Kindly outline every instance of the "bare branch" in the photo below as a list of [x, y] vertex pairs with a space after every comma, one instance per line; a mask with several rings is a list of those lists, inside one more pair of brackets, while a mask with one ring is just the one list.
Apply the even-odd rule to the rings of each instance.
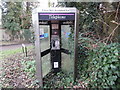
[[110, 41], [110, 37], [114, 35], [115, 30], [120, 26], [118, 25], [117, 25], [108, 37], [106, 42], [107, 44], [109, 39]]
[[115, 20], [116, 21], [118, 17], [117, 18], [119, 10], [120, 2], [119, 3], [116, 11]]

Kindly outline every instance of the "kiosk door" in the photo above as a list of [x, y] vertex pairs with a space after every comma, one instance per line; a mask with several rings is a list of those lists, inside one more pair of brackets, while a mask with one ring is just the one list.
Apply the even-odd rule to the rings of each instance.
[[41, 53], [42, 67], [42, 72], [43, 76], [41, 77], [43, 77], [50, 72], [51, 68], [50, 57], [50, 52], [49, 54], [50, 50], [50, 26], [48, 25], [41, 25], [39, 26], [40, 32], [40, 41]]
[[72, 40], [72, 34], [71, 29], [73, 29], [69, 26], [71, 25], [61, 25], [61, 48], [67, 52], [64, 53], [63, 51], [61, 54], [62, 63], [61, 61], [62, 65], [61, 63], [62, 67], [61, 65], [63, 71], [68, 73], [69, 75], [73, 76], [74, 70], [74, 61], [73, 57], [74, 53], [74, 40]]

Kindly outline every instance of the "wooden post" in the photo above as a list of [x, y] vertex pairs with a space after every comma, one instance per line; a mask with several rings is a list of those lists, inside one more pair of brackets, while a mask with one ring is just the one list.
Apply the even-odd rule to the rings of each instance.
[[23, 45], [22, 43], [22, 49], [23, 53], [25, 53], [26, 58], [27, 56], [27, 48], [24, 43]]

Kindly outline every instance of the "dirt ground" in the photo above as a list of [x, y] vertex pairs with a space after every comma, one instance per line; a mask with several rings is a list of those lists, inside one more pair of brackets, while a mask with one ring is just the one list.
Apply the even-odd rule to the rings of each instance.
[[[2, 77], [0, 79], [2, 80], [0, 80], [2, 85], [0, 86], [3, 88], [33, 88], [38, 87], [40, 86], [36, 84], [36, 79], [34, 74], [30, 79], [29, 74], [29, 72], [25, 72], [24, 67], [21, 62], [28, 61], [33, 61], [34, 59], [35, 53], [34, 55], [34, 50], [32, 49], [28, 51], [28, 57], [24, 57], [26, 56], [22, 53], [18, 53], [9, 57], [8, 57], [4, 59], [3, 60], [2, 69], [3, 67], [2, 72]], [[12, 45], [11, 49], [13, 47]]]

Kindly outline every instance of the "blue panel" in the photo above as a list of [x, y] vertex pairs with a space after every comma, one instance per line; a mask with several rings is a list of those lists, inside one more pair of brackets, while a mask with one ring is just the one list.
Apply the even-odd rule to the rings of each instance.
[[43, 38], [44, 36], [45, 35], [41, 35], [39, 36]]
[[48, 33], [44, 33], [44, 37], [48, 38], [46, 37], [48, 37]]
[[69, 38], [70, 32], [67, 32], [66, 34], [66, 38]]

